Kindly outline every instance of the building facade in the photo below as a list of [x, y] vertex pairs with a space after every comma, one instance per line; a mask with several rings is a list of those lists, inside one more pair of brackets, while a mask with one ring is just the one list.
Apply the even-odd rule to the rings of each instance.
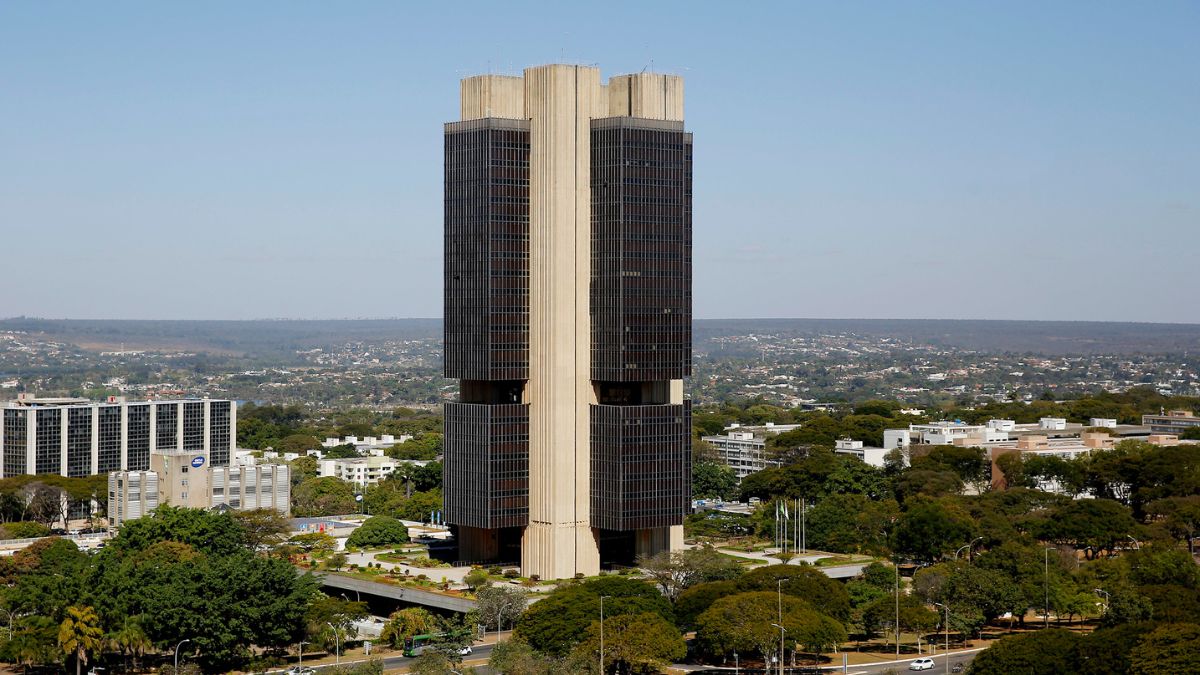
[[109, 527], [114, 529], [126, 522], [149, 514], [161, 504], [189, 508], [247, 510], [272, 507], [285, 515], [290, 514], [290, 467], [285, 464], [210, 466], [204, 453], [179, 450], [156, 450], [151, 457], [151, 469], [143, 471], [117, 471], [109, 473], [109, 498], [108, 515]]
[[57, 474], [71, 478], [120, 471], [148, 471], [152, 453], [163, 449], [203, 454], [216, 466], [229, 465], [236, 441], [236, 407], [230, 400], [204, 399], [128, 402], [122, 397], [112, 397], [106, 402], [67, 398], [37, 398], [23, 395], [0, 408], [0, 478], [28, 474]]
[[461, 82], [461, 119], [445, 126], [445, 375], [460, 380], [460, 400], [445, 406], [445, 515], [456, 530], [462, 560], [520, 560], [523, 572], [549, 579], [597, 573], [602, 562], [628, 562], [637, 554], [681, 547], [683, 519], [690, 505], [690, 402], [684, 399], [682, 381], [691, 371], [691, 233], [692, 137], [684, 127], [682, 78], [650, 73], [614, 77], [602, 84], [597, 68], [562, 65], [528, 68], [521, 77], [484, 75]]
[[1157, 434], [1174, 434], [1181, 435], [1195, 428], [1200, 428], [1200, 419], [1191, 410], [1174, 410], [1157, 415], [1142, 415], [1142, 424], [1150, 428], [1151, 432]]

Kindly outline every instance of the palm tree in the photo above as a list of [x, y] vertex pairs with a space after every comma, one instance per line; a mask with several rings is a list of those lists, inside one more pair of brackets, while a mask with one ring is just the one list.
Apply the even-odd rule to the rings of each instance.
[[[123, 657], [127, 660], [129, 656], [133, 657], [135, 667], [139, 658], [152, 644], [142, 626], [140, 617], [126, 618], [122, 627], [108, 635], [108, 639], [121, 653]], [[126, 660], [126, 668], [128, 671], [128, 664]]]
[[84, 605], [69, 606], [66, 611], [67, 615], [59, 627], [58, 642], [65, 654], [76, 656], [76, 675], [80, 675], [82, 666], [87, 663], [87, 654], [100, 649], [103, 645], [104, 636], [97, 613], [92, 607]]

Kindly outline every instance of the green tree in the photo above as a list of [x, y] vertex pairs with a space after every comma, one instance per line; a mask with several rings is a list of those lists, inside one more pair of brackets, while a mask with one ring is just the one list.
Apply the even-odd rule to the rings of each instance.
[[326, 516], [353, 513], [357, 508], [352, 485], [336, 477], [330, 476], [311, 478], [297, 485], [292, 492], [293, 516]]
[[1120, 543], [1136, 532], [1137, 526], [1129, 508], [1109, 499], [1087, 499], [1068, 502], [1043, 521], [1037, 531], [1039, 538], [1057, 543], [1068, 544], [1085, 551], [1085, 556], [1090, 560], [1103, 553], [1112, 551]]
[[932, 563], [954, 550], [963, 543], [970, 540], [974, 524], [968, 515], [945, 500], [920, 500], [909, 505], [898, 521], [895, 536], [895, 548], [898, 552], [910, 555], [920, 560]]
[[1082, 637], [1062, 629], [1052, 628], [1031, 633], [1003, 638], [976, 656], [972, 662], [969, 671], [970, 675], [995, 675], [1017, 673], [1033, 675], [1056, 675], [1079, 672], [1079, 651], [1084, 642]]
[[732, 468], [722, 463], [715, 461], [698, 461], [693, 465], [692, 474], [692, 492], [694, 497], [704, 499], [731, 499], [736, 495], [738, 482], [736, 474]]
[[66, 608], [66, 617], [59, 626], [58, 635], [58, 643], [67, 655], [75, 657], [77, 675], [81, 672], [82, 666], [88, 664], [88, 653], [100, 650], [104, 642], [104, 632], [100, 624], [100, 619], [92, 607], [85, 605], [77, 605]]
[[397, 519], [385, 516], [374, 516], [369, 518], [351, 533], [346, 543], [347, 547], [364, 548], [374, 548], [389, 547], [408, 542], [409, 536], [407, 527]]
[[232, 514], [212, 512], [208, 510], [161, 505], [149, 516], [126, 522], [120, 530], [120, 536], [111, 541], [107, 547], [119, 553], [141, 551], [158, 542], [171, 541], [187, 544], [200, 553], [222, 556], [241, 551], [245, 545], [247, 534]]
[[496, 644], [491, 653], [488, 664], [495, 671], [509, 675], [554, 675], [564, 671], [557, 659], [537, 654], [529, 644], [519, 639], [511, 639]]
[[485, 586], [476, 591], [476, 605], [479, 616], [486, 627], [494, 627], [499, 631], [506, 625], [511, 627], [515, 621], [525, 609], [528, 603], [528, 593], [523, 589], [507, 585]]
[[756, 568], [737, 579], [737, 587], [743, 591], [778, 591], [802, 599], [814, 609], [841, 621], [848, 621], [850, 614], [850, 601], [849, 596], [843, 584], [831, 578], [819, 570], [810, 566], [792, 565], [769, 565]]
[[1164, 624], [1149, 632], [1132, 651], [1130, 655], [1130, 672], [1134, 675], [1147, 675], [1163, 673], [1169, 673], [1181, 675], [1194, 675], [1200, 672], [1200, 625], [1193, 623], [1181, 623], [1179, 624]]
[[438, 622], [436, 616], [421, 607], [412, 607], [396, 611], [390, 617], [381, 634], [381, 638], [396, 648], [403, 646], [405, 639], [417, 635], [428, 634], [436, 632], [438, 628]]
[[698, 584], [687, 589], [678, 596], [675, 603], [676, 618], [679, 626], [686, 630], [695, 629], [695, 619], [720, 598], [736, 594], [738, 590], [736, 582], [732, 581], [718, 581]]
[[681, 592], [699, 583], [735, 579], [743, 572], [739, 563], [710, 546], [702, 546], [697, 548], [674, 551], [665, 551], [638, 559], [638, 563], [644, 573], [657, 584], [667, 598], [674, 602]]
[[[673, 624], [653, 613], [632, 614], [605, 617], [604, 628], [604, 672], [628, 673], [634, 675], [649, 675], [661, 672], [665, 666], [686, 657], [687, 647], [681, 634]], [[600, 623], [597, 619], [589, 628], [583, 640], [574, 650], [577, 659], [600, 659]]]
[[819, 649], [828, 644], [835, 644], [845, 640], [844, 630], [837, 621], [814, 610], [807, 602], [789, 595], [778, 596], [775, 592], [753, 591], [720, 598], [696, 618], [697, 642], [705, 652], [714, 656], [724, 656], [736, 651], [742, 653], [759, 652], [765, 660], [779, 654], [779, 630], [771, 624], [779, 623], [779, 615], [782, 610], [782, 625], [792, 642]]
[[607, 596], [604, 602], [605, 617], [612, 617], [628, 614], [655, 613], [669, 620], [673, 619], [672, 609], [668, 601], [653, 586], [640, 580], [610, 576], [586, 581], [580, 584], [561, 585], [540, 601], [530, 606], [519, 619], [516, 628], [516, 635], [525, 640], [537, 651], [561, 656], [567, 654], [600, 613], [600, 596]]
[[231, 514], [236, 523], [243, 529], [245, 545], [252, 550], [256, 550], [260, 547], [278, 544], [286, 538], [291, 529], [291, 524], [288, 518], [275, 508], [260, 508], [256, 509], [235, 511]]
[[464, 582], [471, 592], [476, 592], [489, 584], [489, 575], [487, 571], [482, 569], [473, 569], [464, 576]]

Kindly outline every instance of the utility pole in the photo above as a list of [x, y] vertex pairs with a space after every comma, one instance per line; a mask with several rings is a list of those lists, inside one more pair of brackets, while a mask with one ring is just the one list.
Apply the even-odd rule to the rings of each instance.
[[900, 579], [899, 566], [895, 563], [895, 643], [895, 651], [897, 661], [900, 657], [900, 633], [899, 610], [899, 601]]
[[600, 652], [599, 656], [600, 664], [600, 675], [604, 675], [605, 670], [604, 663], [604, 600], [612, 596], [600, 596]]
[[945, 610], [944, 629], [945, 637], [944, 641], [945, 661], [945, 673], [949, 674], [950, 665], [949, 664], [950, 659], [949, 652], [949, 612], [948, 605], [934, 602], [935, 606], [940, 606]]
[[1048, 555], [1051, 550], [1057, 550], [1056, 547], [1046, 547], [1044, 551], [1044, 627], [1048, 627], [1049, 602], [1048, 595]]

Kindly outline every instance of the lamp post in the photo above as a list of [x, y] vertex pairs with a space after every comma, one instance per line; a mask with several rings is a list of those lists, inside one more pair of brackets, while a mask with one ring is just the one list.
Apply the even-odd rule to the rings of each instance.
[[603, 675], [605, 671], [604, 666], [604, 600], [612, 596], [602, 596], [600, 598], [600, 650], [599, 655], [600, 675]]
[[777, 591], [778, 617], [779, 623], [774, 625], [779, 627], [781, 631], [780, 651], [779, 660], [779, 675], [783, 675], [783, 666], [784, 632], [782, 625], [782, 600], [781, 587], [783, 582], [791, 580], [788, 578], [781, 578], [777, 580]]
[[779, 675], [783, 675], [783, 671], [784, 667], [783, 663], [784, 659], [784, 644], [786, 629], [780, 624], [771, 623], [771, 625], [780, 629], [780, 650], [778, 660], [778, 669]]
[[1048, 555], [1051, 550], [1057, 550], [1056, 547], [1045, 547], [1044, 552], [1044, 627], [1048, 627], [1048, 610], [1049, 606], [1048, 593]]
[[327, 622], [333, 632], [335, 639], [335, 665], [340, 665], [340, 639], [338, 634], [337, 629], [331, 622]]
[[178, 675], [179, 651], [180, 647], [185, 643], [191, 642], [191, 639], [184, 639], [177, 644], [174, 653], [174, 666], [173, 675]]
[[937, 606], [941, 606], [945, 611], [944, 628], [944, 656], [946, 661], [945, 666], [945, 672], [949, 674], [949, 610], [947, 605], [940, 603], [933, 603]]
[[968, 555], [970, 558], [970, 551], [973, 546], [976, 542], [981, 541], [984, 537], [978, 537], [969, 542], [968, 544], [958, 548], [955, 553], [955, 560], [959, 559], [959, 553], [965, 549], [968, 550]]
[[735, 661], [735, 675], [740, 675], [739, 659], [738, 654], [735, 650], [733, 654]]
[[1111, 602], [1111, 598], [1110, 593], [1100, 588], [1095, 588], [1097, 589], [1093, 589], [1095, 593], [1102, 594], [1105, 598], [1104, 611], [1106, 615]]
[[298, 661], [298, 665], [302, 670], [303, 656], [303, 649], [304, 645], [309, 643], [300, 640], [299, 645]]
[[1131, 540], [1134, 544], [1135, 546], [1135, 550], [1140, 550], [1140, 542], [1136, 538], [1131, 535], [1126, 535], [1127, 538]]
[[895, 622], [894, 626], [895, 630], [895, 657], [898, 661], [900, 657], [900, 629], [899, 616], [900, 612], [899, 607], [900, 575], [898, 564], [894, 564], [895, 570]]

